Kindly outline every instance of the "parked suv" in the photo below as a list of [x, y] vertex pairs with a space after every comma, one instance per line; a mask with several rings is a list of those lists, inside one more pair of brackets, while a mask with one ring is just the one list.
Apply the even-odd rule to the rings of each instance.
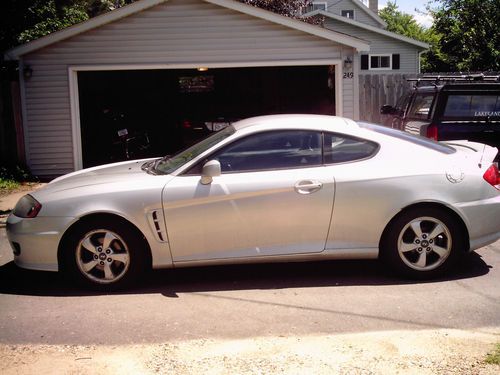
[[500, 76], [492, 76], [477, 75], [473, 76], [461, 76], [445, 77], [441, 76], [425, 77], [409, 80], [417, 82], [415, 88], [409, 93], [400, 98], [396, 106], [386, 105], [381, 107], [381, 114], [389, 115], [389, 123], [391, 127], [396, 128], [437, 140], [468, 140], [488, 144], [500, 149]]

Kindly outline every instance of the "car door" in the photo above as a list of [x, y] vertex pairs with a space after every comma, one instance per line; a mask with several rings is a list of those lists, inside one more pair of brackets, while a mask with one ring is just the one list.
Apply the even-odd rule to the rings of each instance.
[[[331, 219], [334, 196], [334, 178], [322, 164], [322, 136], [320, 132], [299, 130], [268, 131], [250, 135], [236, 141], [216, 152], [186, 173], [171, 180], [165, 188], [163, 195], [165, 216], [170, 246], [174, 262], [223, 259], [245, 257], [263, 257], [290, 254], [318, 253], [324, 250]], [[214, 177], [211, 184], [205, 185], [200, 183], [201, 166], [208, 160], [218, 160], [221, 164], [222, 176]]]

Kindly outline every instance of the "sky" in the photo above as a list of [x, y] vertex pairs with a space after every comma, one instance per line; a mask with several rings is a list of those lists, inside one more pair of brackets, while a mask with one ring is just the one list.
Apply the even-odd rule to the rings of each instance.
[[[397, 4], [400, 11], [413, 15], [417, 22], [422, 25], [427, 27], [431, 26], [432, 22], [432, 18], [428, 15], [423, 15], [416, 12], [415, 8], [424, 12], [427, 4], [430, 0], [395, 0], [396, 4]], [[383, 8], [387, 2], [387, 0], [379, 0], [379, 9]]]

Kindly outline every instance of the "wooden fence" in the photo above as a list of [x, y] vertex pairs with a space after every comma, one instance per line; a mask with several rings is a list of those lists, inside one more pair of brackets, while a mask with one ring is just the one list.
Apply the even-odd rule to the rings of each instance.
[[380, 107], [385, 104], [395, 105], [398, 99], [405, 93], [411, 90], [415, 82], [408, 82], [406, 78], [413, 78], [418, 75], [400, 74], [395, 74], [387, 75], [359, 75], [359, 106], [360, 120], [381, 124], [385, 124], [388, 117], [380, 114]]

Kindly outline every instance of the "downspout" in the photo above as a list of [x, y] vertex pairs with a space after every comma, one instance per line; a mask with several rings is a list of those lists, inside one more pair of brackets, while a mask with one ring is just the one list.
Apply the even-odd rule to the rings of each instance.
[[421, 72], [421, 57], [422, 59], [421, 55], [425, 52], [426, 52], [425, 50], [423, 51], [418, 52], [418, 74], [422, 73]]

